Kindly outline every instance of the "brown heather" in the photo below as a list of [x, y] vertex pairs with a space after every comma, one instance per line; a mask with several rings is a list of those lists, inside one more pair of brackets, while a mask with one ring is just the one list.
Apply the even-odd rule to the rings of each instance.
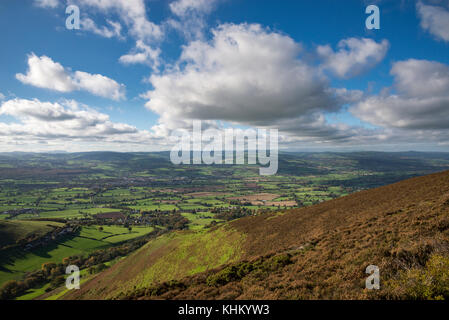
[[[133, 299], [441, 299], [449, 297], [449, 171], [415, 178], [391, 185], [357, 193], [310, 207], [239, 219], [210, 231], [217, 232], [225, 227], [233, 231], [228, 234], [235, 238], [237, 232], [242, 240], [240, 258], [214, 269], [160, 283], [146, 283], [140, 288], [128, 288], [112, 298]], [[165, 254], [178, 245], [175, 241], [149, 254], [145, 254], [146, 246], [124, 260], [134, 261], [133, 271], [120, 269], [126, 264], [119, 263], [101, 273], [81, 290], [68, 294], [63, 298], [92, 299], [104, 298], [109, 286], [114, 286], [115, 278], [129, 278], [154, 263], [153, 259], [163, 259]], [[372, 264], [380, 268], [381, 290], [365, 290], [366, 267]], [[176, 262], [181, 265], [189, 261], [189, 255]], [[94, 286], [106, 282], [108, 286], [98, 287]]]

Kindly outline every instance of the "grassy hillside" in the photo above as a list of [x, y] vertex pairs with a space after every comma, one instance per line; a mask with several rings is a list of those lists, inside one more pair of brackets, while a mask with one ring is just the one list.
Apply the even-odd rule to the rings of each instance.
[[[449, 297], [449, 171], [407, 180], [391, 185], [357, 193], [310, 207], [240, 219], [206, 232], [188, 232], [166, 235], [151, 242], [135, 253], [89, 281], [79, 290], [67, 293], [63, 298], [70, 299], [115, 298], [229, 299], [338, 299], [399, 298], [436, 299]], [[381, 290], [369, 291], [365, 289], [366, 267], [372, 264], [379, 266], [381, 278]]]
[[3, 247], [14, 244], [23, 239], [27, 238], [31, 236], [36, 237], [42, 236], [58, 227], [65, 225], [62, 223], [47, 221], [12, 221], [0, 220], [0, 243]]
[[0, 283], [14, 279], [21, 279], [26, 272], [33, 271], [41, 269], [42, 264], [50, 262], [60, 263], [64, 258], [75, 255], [86, 255], [96, 250], [108, 248], [121, 242], [145, 235], [154, 230], [152, 227], [143, 227], [135, 226], [130, 233], [127, 228], [116, 226], [103, 226], [103, 230], [100, 231], [98, 226], [84, 226], [79, 233], [74, 236], [68, 236], [60, 239], [48, 246], [35, 249], [31, 251], [25, 252], [20, 249], [10, 250], [6, 252], [0, 253]]
[[[189, 231], [176, 232], [164, 235], [152, 241], [131, 255], [83, 286], [83, 294], [85, 298], [114, 298], [122, 295], [126, 292], [132, 292], [137, 289], [145, 288], [149, 284], [160, 283], [200, 273], [220, 266], [226, 263], [239, 261], [242, 256], [242, 244], [244, 240], [243, 235], [227, 226], [210, 231], [193, 232]], [[71, 296], [74, 292], [67, 294]]]

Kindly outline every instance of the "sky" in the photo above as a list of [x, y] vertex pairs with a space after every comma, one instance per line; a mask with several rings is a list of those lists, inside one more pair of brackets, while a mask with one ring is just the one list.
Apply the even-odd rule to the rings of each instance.
[[[101, 150], [118, 151], [157, 151], [171, 149], [174, 132], [191, 130], [193, 120], [202, 120], [203, 128], [244, 130], [250, 128], [275, 129], [279, 130], [280, 148], [285, 150], [328, 151], [374, 150], [379, 151], [449, 151], [449, 0], [316, 0], [312, 1], [274, 0], [1, 0], [0, 8], [0, 152], [19, 151], [47, 152], [52, 151], [80, 152]], [[365, 22], [370, 15], [365, 11], [370, 4], [379, 7], [380, 29], [367, 29]], [[65, 22], [71, 15], [65, 11], [70, 6], [77, 6], [80, 14], [79, 29], [68, 29]]]

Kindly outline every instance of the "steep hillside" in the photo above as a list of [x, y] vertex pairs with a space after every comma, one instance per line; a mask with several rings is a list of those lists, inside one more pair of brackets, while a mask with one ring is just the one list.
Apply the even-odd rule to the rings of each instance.
[[237, 232], [227, 225], [212, 232], [194, 232], [190, 231], [176, 232], [163, 235], [149, 243], [127, 258], [121, 261], [83, 286], [81, 290], [69, 293], [68, 297], [97, 298], [116, 298], [125, 292], [132, 292], [137, 289], [145, 288], [148, 284], [178, 279], [218, 267], [226, 263], [239, 261], [242, 257], [242, 246], [244, 239], [241, 233]]
[[[449, 298], [449, 172], [443, 172], [400, 182], [392, 185], [357, 193], [310, 207], [240, 219], [206, 232], [198, 233], [188, 232], [166, 235], [149, 243], [131, 256], [123, 260], [82, 286], [80, 290], [69, 292], [64, 299], [133, 298], [206, 299], [326, 299], [403, 298]], [[372, 264], [380, 268], [381, 290], [369, 291], [365, 289], [366, 267]]]

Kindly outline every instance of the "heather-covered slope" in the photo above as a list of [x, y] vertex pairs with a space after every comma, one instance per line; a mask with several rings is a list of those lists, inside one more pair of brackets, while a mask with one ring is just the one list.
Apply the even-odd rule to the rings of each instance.
[[[131, 256], [123, 260], [82, 286], [81, 290], [73, 291], [63, 297], [67, 299], [139, 298], [200, 299], [320, 299], [391, 298], [449, 298], [449, 172], [443, 172], [400, 182], [392, 185], [361, 192], [306, 208], [240, 219], [212, 230], [200, 233], [181, 233], [166, 235], [149, 243]], [[365, 268], [371, 264], [379, 266], [381, 278], [381, 290], [368, 292], [365, 288]]]

